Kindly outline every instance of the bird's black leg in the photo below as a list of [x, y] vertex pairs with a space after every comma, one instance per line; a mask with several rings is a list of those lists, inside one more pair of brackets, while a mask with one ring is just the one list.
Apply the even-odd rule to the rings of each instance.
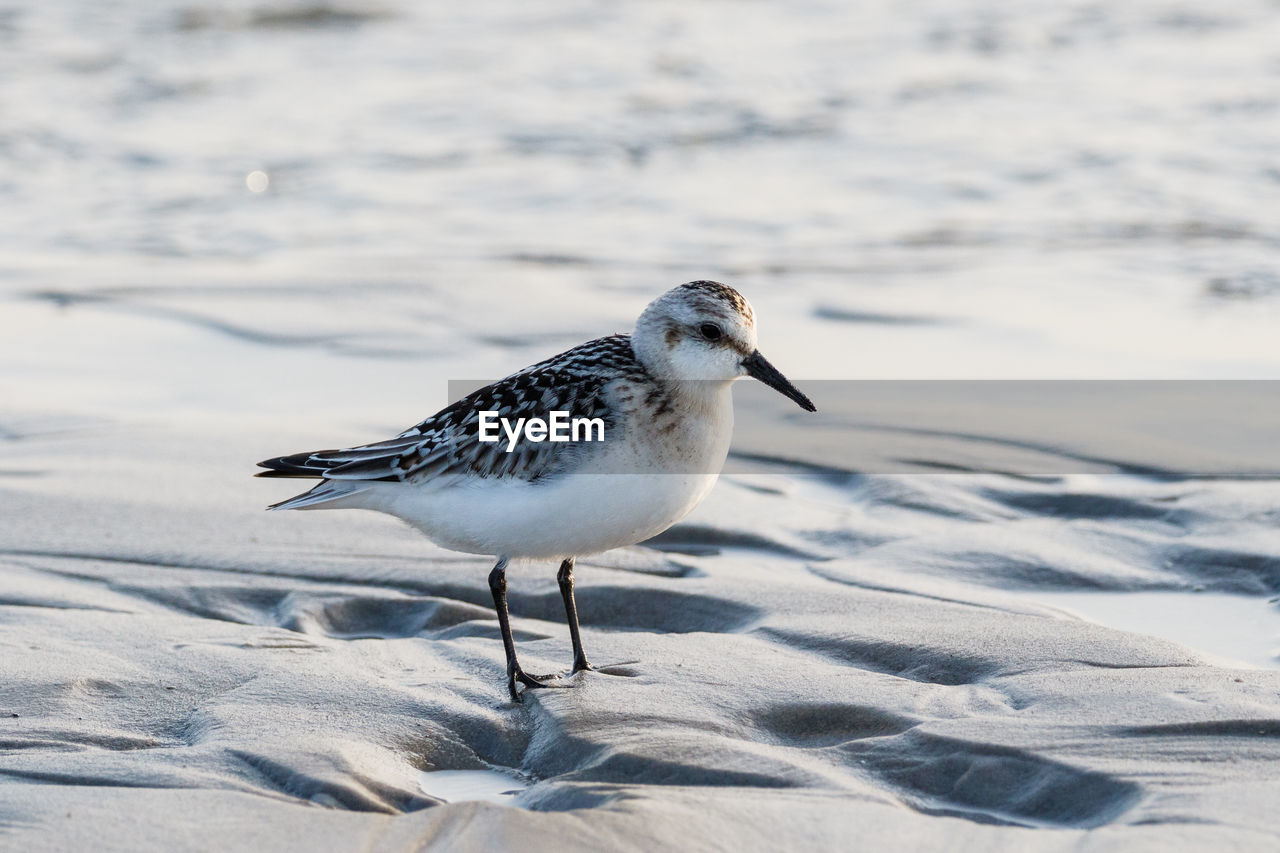
[[574, 578], [573, 574], [574, 558], [570, 557], [562, 562], [557, 577], [566, 612], [574, 655], [573, 673], [593, 669], [586, 657], [581, 643], [579, 623], [574, 592]]
[[499, 622], [506, 655], [508, 687], [512, 700], [518, 703], [523, 701], [516, 687], [517, 681], [530, 689], [547, 686], [523, 673], [517, 660], [510, 624], [506, 596], [507, 586], [505, 572], [508, 562], [507, 557], [501, 557], [489, 575], [489, 582]]

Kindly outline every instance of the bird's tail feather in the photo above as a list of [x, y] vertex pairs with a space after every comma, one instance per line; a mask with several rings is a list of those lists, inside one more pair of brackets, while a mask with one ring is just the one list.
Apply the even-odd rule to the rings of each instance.
[[373, 483], [345, 480], [339, 481], [325, 480], [307, 492], [268, 507], [269, 510], [283, 510], [321, 508], [338, 508], [351, 505], [351, 499], [373, 488]]

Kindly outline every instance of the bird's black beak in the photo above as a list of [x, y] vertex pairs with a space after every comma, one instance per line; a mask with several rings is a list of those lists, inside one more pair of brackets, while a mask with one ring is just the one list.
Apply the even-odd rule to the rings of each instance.
[[816, 408], [807, 396], [800, 391], [756, 350], [752, 354], [745, 358], [741, 363], [746, 370], [747, 374], [791, 399], [804, 409], [810, 412], [816, 412]]

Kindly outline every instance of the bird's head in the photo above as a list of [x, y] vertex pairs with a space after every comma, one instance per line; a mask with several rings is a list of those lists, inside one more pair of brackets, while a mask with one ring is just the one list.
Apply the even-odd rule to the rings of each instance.
[[763, 357], [757, 347], [755, 313], [749, 302], [733, 288], [713, 281], [694, 281], [676, 287], [651, 302], [639, 318], [632, 337], [637, 356], [645, 367], [659, 379], [696, 380], [727, 383], [748, 375], [758, 379], [791, 399], [808, 411], [816, 411], [813, 403]]

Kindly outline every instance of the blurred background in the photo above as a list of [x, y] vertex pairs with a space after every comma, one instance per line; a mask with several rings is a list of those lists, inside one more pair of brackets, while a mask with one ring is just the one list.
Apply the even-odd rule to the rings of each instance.
[[681, 281], [710, 277], [737, 285], [758, 307], [762, 347], [793, 378], [1231, 378], [1280, 376], [1280, 264], [1280, 7], [1273, 0], [1092, 2], [608, 3], [213, 2], [46, 0], [0, 6], [0, 403], [14, 432], [41, 418], [311, 420], [318, 433], [367, 441], [370, 429], [403, 428], [445, 401], [447, 378], [500, 376], [584, 339], [628, 328], [647, 300]]

